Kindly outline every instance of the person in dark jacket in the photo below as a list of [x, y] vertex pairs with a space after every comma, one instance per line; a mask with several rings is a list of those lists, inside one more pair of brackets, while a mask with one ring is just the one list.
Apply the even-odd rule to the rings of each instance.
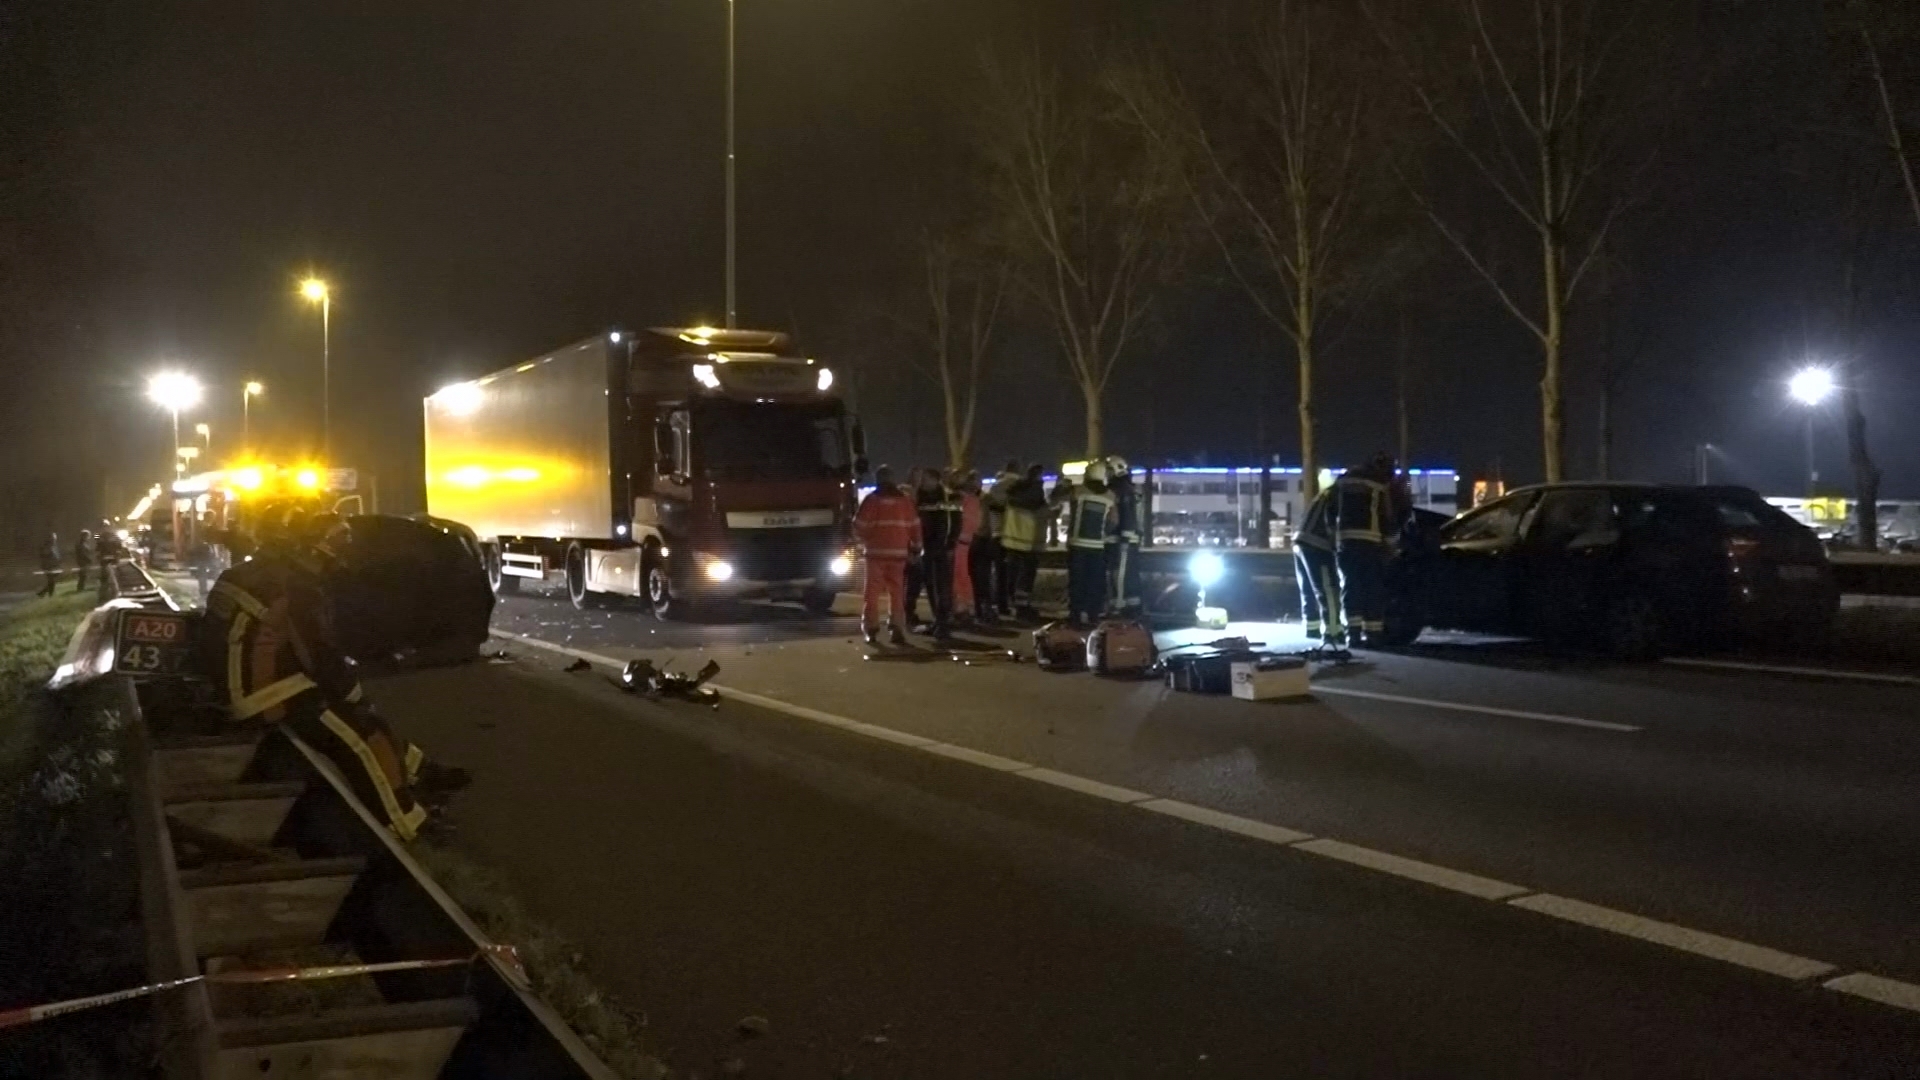
[[1404, 520], [1400, 502], [1393, 490], [1397, 469], [1391, 456], [1379, 453], [1364, 466], [1344, 473], [1333, 486], [1330, 513], [1346, 628], [1357, 644], [1376, 644], [1384, 631], [1387, 599], [1386, 570], [1392, 543]]
[[930, 632], [938, 641], [951, 637], [954, 595], [954, 554], [960, 537], [961, 507], [955, 495], [946, 484], [939, 468], [922, 469], [915, 499], [920, 519], [922, 539], [921, 575], [932, 611]]
[[57, 533], [50, 532], [38, 553], [41, 572], [43, 576], [43, 586], [36, 595], [44, 597], [52, 596], [61, 571], [62, 559], [62, 549]]
[[76, 592], [84, 592], [87, 587], [88, 574], [96, 559], [96, 549], [91, 530], [81, 529], [75, 544], [73, 555], [77, 573]]

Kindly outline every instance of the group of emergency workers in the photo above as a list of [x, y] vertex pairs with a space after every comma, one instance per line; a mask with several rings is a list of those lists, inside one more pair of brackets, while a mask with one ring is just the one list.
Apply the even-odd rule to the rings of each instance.
[[[854, 530], [866, 562], [862, 630], [870, 645], [880, 641], [882, 597], [886, 598], [888, 635], [893, 644], [905, 644], [908, 627], [946, 641], [961, 620], [992, 626], [1004, 620], [1040, 621], [1033, 597], [1040, 553], [1057, 518], [1064, 516], [1064, 541], [1069, 553], [1069, 618], [1086, 625], [1108, 614], [1137, 615], [1142, 607], [1139, 558], [1141, 509], [1130, 472], [1124, 459], [1114, 457], [1090, 463], [1080, 484], [1061, 480], [1048, 490], [1043, 466], [1012, 461], [988, 484], [972, 469], [915, 468], [902, 486], [890, 465], [875, 470], [875, 490], [859, 505]], [[924, 592], [932, 616], [926, 624], [911, 624]]]
[[1385, 633], [1388, 598], [1386, 578], [1388, 561], [1401, 530], [1412, 514], [1411, 491], [1391, 456], [1380, 453], [1363, 466], [1345, 472], [1311, 502], [1294, 537], [1296, 572], [1306, 633], [1331, 648], [1380, 644]]

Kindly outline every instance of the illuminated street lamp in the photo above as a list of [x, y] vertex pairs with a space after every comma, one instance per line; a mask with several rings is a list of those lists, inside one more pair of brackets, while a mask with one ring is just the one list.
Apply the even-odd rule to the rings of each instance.
[[317, 277], [310, 276], [300, 283], [300, 295], [309, 301], [320, 305], [322, 317], [323, 371], [323, 427], [322, 438], [323, 456], [331, 457], [330, 432], [330, 288], [327, 282]]
[[192, 376], [177, 372], [162, 372], [149, 378], [147, 393], [150, 400], [168, 411], [171, 416], [175, 467], [176, 473], [183, 471], [184, 465], [180, 456], [179, 417], [181, 411], [192, 408], [202, 400], [203, 389], [199, 381]]
[[251, 444], [250, 433], [250, 406], [252, 398], [265, 392], [263, 384], [257, 381], [248, 381], [243, 388], [243, 450], [250, 448]]
[[1838, 389], [1832, 369], [1815, 365], [1801, 368], [1788, 380], [1788, 391], [1792, 399], [1806, 408], [1806, 442], [1807, 494], [1810, 499], [1815, 495], [1818, 477], [1815, 457], [1814, 426], [1817, 409]]

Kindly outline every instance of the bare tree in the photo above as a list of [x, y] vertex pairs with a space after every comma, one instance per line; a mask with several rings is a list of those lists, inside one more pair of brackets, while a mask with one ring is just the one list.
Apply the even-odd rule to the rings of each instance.
[[1008, 273], [1004, 263], [987, 257], [978, 245], [929, 228], [922, 231], [920, 249], [926, 315], [919, 329], [929, 354], [922, 368], [941, 390], [948, 464], [956, 469], [969, 461], [982, 377], [990, 356], [1007, 289]]
[[1419, 109], [1492, 197], [1523, 224], [1537, 247], [1537, 272], [1508, 273], [1489, 245], [1467, 231], [1465, 215], [1441, 209], [1422, 184], [1408, 183], [1410, 192], [1438, 231], [1537, 340], [1542, 350], [1540, 393], [1544, 471], [1549, 482], [1566, 474], [1563, 384], [1569, 310], [1619, 215], [1629, 204], [1630, 179], [1643, 167], [1623, 163], [1624, 102], [1619, 68], [1636, 17], [1621, 0], [1452, 0], [1461, 18], [1459, 48], [1450, 52], [1431, 46], [1444, 35], [1412, 32], [1368, 8], [1381, 37], [1398, 59]]
[[1920, 227], [1920, 184], [1916, 183], [1914, 167], [1907, 150], [1901, 114], [1896, 105], [1882, 58], [1883, 40], [1900, 36], [1903, 30], [1910, 35], [1914, 30], [1915, 17], [1910, 4], [1897, 7], [1874, 0], [1852, 0], [1843, 5], [1858, 32], [1879, 115], [1893, 163], [1901, 179], [1916, 225]]
[[1029, 57], [1011, 64], [988, 58], [980, 135], [1002, 239], [1012, 256], [1020, 284], [1053, 325], [1067, 369], [1083, 397], [1087, 456], [1100, 455], [1104, 444], [1104, 399], [1116, 369], [1145, 322], [1157, 284], [1178, 254], [1171, 227], [1175, 189], [1141, 150], [1131, 126], [1120, 121], [1103, 79], [1078, 77]]
[[1349, 240], [1355, 205], [1366, 200], [1356, 189], [1366, 94], [1333, 20], [1335, 7], [1320, 0], [1281, 0], [1247, 35], [1237, 32], [1210, 55], [1226, 58], [1215, 71], [1222, 84], [1203, 104], [1165, 64], [1144, 65], [1115, 73], [1109, 82], [1182, 188], [1233, 277], [1262, 316], [1282, 332], [1294, 351], [1302, 480], [1310, 497], [1318, 478], [1315, 382], [1321, 330], [1352, 275], [1359, 251]]

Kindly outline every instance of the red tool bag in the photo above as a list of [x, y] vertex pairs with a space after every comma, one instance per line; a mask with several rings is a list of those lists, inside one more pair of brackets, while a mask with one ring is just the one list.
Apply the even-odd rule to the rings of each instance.
[[1084, 669], [1087, 659], [1087, 640], [1084, 633], [1065, 622], [1055, 621], [1041, 627], [1033, 632], [1033, 639], [1036, 663], [1045, 671], [1076, 671]]
[[1141, 623], [1133, 620], [1107, 619], [1097, 625], [1086, 639], [1086, 665], [1096, 675], [1115, 677], [1140, 677], [1149, 673], [1155, 663], [1157, 652], [1152, 633]]

